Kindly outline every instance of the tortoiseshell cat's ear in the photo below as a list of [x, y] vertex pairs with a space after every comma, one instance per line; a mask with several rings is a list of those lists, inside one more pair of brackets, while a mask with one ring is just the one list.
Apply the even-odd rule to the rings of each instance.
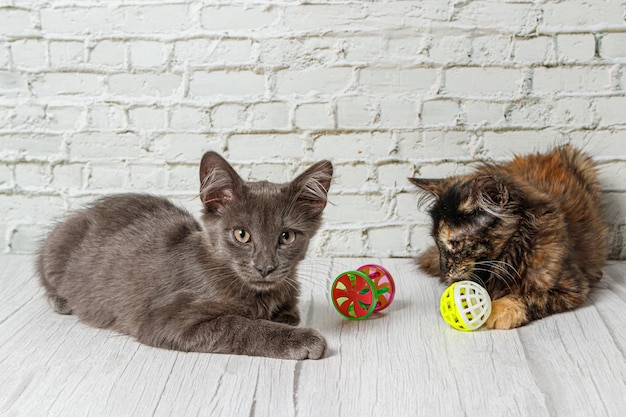
[[[498, 178], [488, 175], [486, 176], [480, 176], [473, 181], [472, 188], [473, 192], [477, 196], [477, 200], [481, 206], [493, 206], [501, 208], [507, 204], [509, 200], [509, 190]], [[485, 209], [488, 207], [482, 207]]]
[[243, 183], [243, 181], [229, 163], [217, 153], [211, 151], [204, 154], [201, 161], [200, 170], [200, 197], [203, 204], [210, 213], [218, 213], [227, 205], [234, 200], [239, 193]]
[[409, 181], [423, 190], [431, 194], [437, 198], [440, 198], [443, 193], [449, 188], [449, 183], [448, 179], [435, 179], [413, 178], [408, 178]]
[[331, 183], [333, 172], [333, 167], [330, 161], [324, 160], [314, 164], [292, 181], [290, 186], [296, 196], [296, 201], [301, 204], [306, 205], [310, 214], [317, 215], [321, 214], [327, 203], [327, 195]]

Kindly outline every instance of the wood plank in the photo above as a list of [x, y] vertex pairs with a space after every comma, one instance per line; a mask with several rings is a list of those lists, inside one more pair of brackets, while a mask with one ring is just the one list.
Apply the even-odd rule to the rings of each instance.
[[[9, 416], [263, 416], [271, 417], [370, 415], [478, 416], [493, 415], [520, 416], [621, 416], [626, 408], [626, 329], [622, 319], [626, 314], [626, 262], [612, 263], [605, 268], [605, 278], [584, 308], [547, 318], [514, 331], [457, 332], [442, 321], [437, 310], [443, 285], [417, 271], [409, 259], [306, 259], [298, 270], [303, 284], [301, 300], [302, 324], [319, 329], [330, 343], [327, 357], [319, 361], [283, 361], [265, 358], [173, 352], [144, 346], [125, 336], [85, 326], [74, 317], [53, 314], [33, 274], [32, 256], [0, 255], [0, 298], [6, 301], [0, 305], [0, 415]], [[380, 263], [393, 273], [397, 289], [396, 299], [388, 309], [370, 319], [356, 322], [346, 320], [335, 311], [330, 300], [330, 286], [336, 275], [369, 262]]]

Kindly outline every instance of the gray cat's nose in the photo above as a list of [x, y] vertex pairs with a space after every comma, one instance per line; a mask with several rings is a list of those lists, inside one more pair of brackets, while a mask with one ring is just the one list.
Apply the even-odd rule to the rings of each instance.
[[263, 278], [267, 277], [269, 274], [275, 270], [275, 266], [266, 266], [260, 267], [255, 265], [255, 267], [259, 272]]

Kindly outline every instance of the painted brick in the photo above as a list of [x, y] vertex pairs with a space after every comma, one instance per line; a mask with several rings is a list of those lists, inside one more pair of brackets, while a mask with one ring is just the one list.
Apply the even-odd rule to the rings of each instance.
[[260, 64], [280, 67], [293, 62], [299, 62], [298, 68], [307, 68], [313, 66], [325, 67], [358, 59], [358, 55], [352, 48], [350, 43], [344, 39], [314, 37], [310, 38], [264, 39], [254, 44], [254, 54]]
[[194, 73], [190, 82], [190, 94], [193, 96], [212, 96], [216, 95], [237, 96], [263, 96], [265, 92], [265, 76], [249, 71], [221, 71], [201, 72], [199, 71]]
[[428, 248], [434, 244], [433, 238], [430, 235], [430, 226], [425, 226], [419, 225], [415, 226], [411, 229], [410, 240], [410, 244], [412, 251], [416, 254], [426, 250]]
[[397, 219], [408, 221], [413, 224], [429, 225], [431, 220], [427, 213], [427, 204], [419, 205], [421, 193], [417, 187], [409, 184], [407, 179], [407, 188], [408, 192], [402, 193], [396, 195], [396, 203], [395, 214]]
[[626, 182], [624, 182], [624, 178], [626, 178], [626, 161], [615, 161], [617, 162], [608, 163], [600, 165], [598, 172], [603, 189], [610, 191], [619, 191], [623, 192], [626, 191]]
[[87, 183], [85, 188], [89, 190], [107, 190], [113, 188], [118, 190], [129, 191], [130, 174], [128, 168], [123, 163], [112, 163], [101, 162], [97, 163], [89, 164]]
[[256, 163], [250, 165], [248, 171], [243, 178], [248, 181], [268, 181], [278, 183], [285, 183], [291, 180], [293, 177], [283, 163]]
[[12, 36], [23, 35], [29, 33], [33, 28], [31, 21], [31, 16], [29, 11], [25, 10], [9, 8], [0, 8], [0, 25], [3, 35]]
[[[389, 133], [374, 133], [354, 134], [322, 135], [316, 139], [313, 154], [316, 159], [330, 159], [339, 161], [352, 160], [360, 161], [367, 160], [374, 160], [388, 155], [392, 144], [392, 139]], [[338, 149], [342, 150], [338, 154]]]
[[370, 228], [367, 233], [368, 248], [379, 256], [392, 257], [400, 255], [405, 253], [408, 245], [408, 234], [405, 226], [383, 226], [385, 227]]
[[623, 28], [624, 9], [622, 0], [601, 0], [599, 3], [582, 0], [571, 0], [567, 2], [548, 2], [542, 5], [543, 15], [541, 28], [562, 27], [571, 27], [582, 28], [592, 26], [601, 23], [605, 25], [615, 25]]
[[547, 127], [550, 123], [550, 113], [549, 104], [545, 100], [535, 99], [531, 99], [527, 100], [519, 100], [509, 104], [505, 110], [505, 116], [506, 124], [511, 127], [522, 127], [530, 125], [540, 127]]
[[338, 42], [331, 40], [326, 40], [324, 45], [322, 39], [317, 40], [314, 50], [317, 53], [313, 56], [321, 57], [322, 62], [327, 61], [332, 62], [333, 58], [340, 56], [344, 56], [347, 62], [365, 62], [367, 63], [381, 61], [385, 61], [388, 53], [394, 53], [388, 49], [388, 43], [385, 38], [378, 36], [365, 36], [361, 35], [357, 37], [355, 36], [346, 37]]
[[153, 106], [145, 107], [133, 107], [128, 110], [129, 122], [129, 128], [136, 130], [156, 130], [163, 129], [166, 124], [167, 115], [165, 109]]
[[86, 63], [85, 54], [85, 47], [84, 42], [78, 41], [50, 41], [49, 47], [50, 61], [50, 65], [54, 67], [74, 66]]
[[212, 128], [223, 128], [230, 129], [238, 127], [247, 127], [248, 125], [246, 120], [248, 116], [248, 106], [237, 104], [227, 104], [219, 105], [212, 109], [210, 115]]
[[269, 134], [267, 135], [233, 135], [229, 137], [228, 144], [229, 158], [235, 161], [259, 161], [259, 155], [264, 155], [262, 159], [272, 159], [276, 160], [287, 159], [300, 159], [303, 155], [303, 150], [302, 143], [299, 136], [291, 134]]
[[295, 124], [298, 128], [315, 130], [332, 129], [334, 126], [334, 113], [332, 108], [329, 104], [323, 103], [302, 103], [295, 108], [294, 119]]
[[567, 34], [565, 35], [559, 35], [557, 38], [559, 60], [568, 61], [588, 61], [593, 59], [595, 54], [596, 44], [595, 36], [592, 34]]
[[533, 4], [529, 2], [524, 3], [491, 1], [480, 1], [461, 4], [454, 14], [453, 20], [461, 21], [465, 24], [483, 28], [497, 28], [516, 33], [522, 31], [527, 20], [533, 9]]
[[103, 104], [96, 104], [89, 107], [87, 118], [87, 126], [94, 129], [110, 131], [111, 130], [121, 130], [127, 127], [127, 118], [125, 109], [118, 105], [113, 104], [109, 105]]
[[425, 125], [442, 125], [453, 126], [457, 124], [457, 120], [459, 116], [460, 107], [458, 102], [451, 100], [433, 100], [424, 102], [420, 117], [422, 121]]
[[471, 62], [476, 64], [487, 65], [500, 65], [504, 62], [508, 62], [511, 52], [511, 40], [510, 36], [494, 36], [491, 34], [487, 36], [477, 36], [472, 39], [472, 43]]
[[17, 97], [24, 96], [28, 94], [28, 88], [27, 77], [21, 74], [7, 71], [0, 71], [0, 96], [5, 97]]
[[606, 58], [617, 58], [626, 59], [626, 33], [610, 33], [603, 36], [601, 40], [601, 44], [600, 55]]
[[363, 27], [367, 27], [367, 11], [364, 5], [356, 3], [350, 4], [338, 4], [333, 7], [328, 7], [324, 4], [317, 4], [291, 5], [284, 10], [283, 19], [284, 24], [287, 29], [295, 31], [307, 31], [319, 29], [319, 22], [323, 22], [334, 29], [340, 31], [345, 28]]
[[514, 43], [513, 56], [515, 62], [530, 63], [543, 63], [549, 61], [554, 58], [553, 43], [552, 38], [547, 36], [537, 36], [539, 37], [527, 38], [522, 38], [516, 39]]
[[502, 123], [504, 119], [504, 105], [499, 102], [465, 100], [462, 107], [466, 122], [471, 125], [493, 126]]
[[385, 219], [387, 215], [384, 200], [378, 196], [374, 196], [358, 194], [343, 194], [341, 195], [334, 195], [332, 198], [333, 205], [329, 205], [325, 210], [325, 219], [334, 223], [351, 224], [355, 218], [364, 223], [380, 221]]
[[62, 190], [75, 189], [81, 189], [83, 186], [83, 181], [85, 174], [84, 170], [86, 165], [78, 163], [80, 164], [60, 164], [52, 167], [52, 174], [50, 186]]
[[589, 127], [593, 124], [592, 105], [587, 98], [566, 97], [564, 98], [558, 99], [553, 103], [550, 116], [551, 116], [551, 125], [560, 125], [582, 127]]
[[294, 94], [301, 95], [332, 94], [347, 89], [351, 82], [353, 70], [350, 68], [320, 68], [313, 70], [296, 71], [290, 70], [279, 71], [276, 75], [276, 93], [280, 95], [287, 95]]
[[359, 72], [359, 80], [361, 85], [368, 91], [376, 93], [414, 93], [419, 92], [423, 93], [428, 91], [435, 86], [436, 78], [436, 71], [433, 69], [402, 69], [392, 68], [388, 69], [378, 68], [372, 68], [370, 69], [364, 69]]
[[206, 151], [212, 150], [222, 152], [223, 148], [221, 138], [208, 135], [187, 133], [172, 133], [161, 135], [154, 139], [152, 151], [157, 158], [170, 162], [181, 162], [199, 164], [202, 156]]
[[327, 227], [322, 231], [317, 239], [319, 243], [314, 253], [318, 256], [331, 253], [338, 257], [347, 256], [363, 256], [367, 253], [363, 231], [360, 227], [358, 230], [348, 229], [335, 230]]
[[584, 150], [596, 158], [601, 158], [610, 155], [613, 157], [618, 157], [622, 159], [626, 159], [626, 129], [621, 129], [612, 128], [608, 129], [602, 129], [579, 131], [569, 132], [570, 143]]
[[[440, 131], [427, 130], [422, 132], [407, 132], [399, 135], [399, 143], [398, 148], [399, 154], [404, 155], [412, 159], [426, 159], [453, 158], [457, 159], [470, 156], [470, 146], [472, 139], [472, 134], [467, 132], [455, 131], [442, 132]], [[445, 152], [441, 151], [445, 148]]]
[[380, 108], [380, 127], [391, 129], [402, 128], [412, 128], [418, 125], [418, 106], [416, 102], [412, 100], [401, 98], [391, 98], [381, 100], [379, 104]]
[[8, 125], [6, 126], [14, 129], [25, 130], [29, 127], [44, 127], [46, 124], [46, 111], [43, 106], [31, 104], [18, 104], [7, 113]]
[[117, 31], [128, 33], [147, 33], [172, 30], [176, 31], [185, 29], [189, 24], [189, 17], [187, 11], [187, 7], [173, 4], [169, 5], [149, 4], [144, 7], [136, 6], [124, 6], [113, 8], [92, 6], [84, 7], [71, 6], [54, 8], [43, 8], [40, 13], [42, 29], [47, 32], [68, 34], [93, 33], [108, 33]]
[[11, 252], [17, 254], [31, 254], [37, 251], [39, 247], [39, 243], [45, 236], [45, 230], [39, 225], [19, 225], [12, 231], [11, 240]]
[[70, 158], [74, 161], [79, 160], [81, 161], [90, 160], [138, 158], [138, 157], [145, 156], [146, 152], [142, 147], [141, 138], [134, 134], [128, 133], [124, 133], [112, 135], [107, 133], [76, 133], [71, 138]]
[[596, 104], [595, 108], [598, 119], [599, 118], [601, 126], [614, 125], [626, 125], [626, 97], [608, 97], [606, 98], [600, 98], [596, 99]]
[[413, 165], [408, 163], [399, 163], [394, 161], [393, 163], [384, 164], [379, 166], [377, 172], [377, 181], [382, 188], [400, 189], [408, 187], [408, 182], [407, 178], [412, 176], [413, 172]]
[[28, 133], [18, 133], [0, 134], [0, 159], [7, 158], [23, 158], [25, 157], [38, 159], [45, 158], [56, 158], [64, 156], [62, 147], [63, 141], [63, 136], [58, 134], [39, 134], [26, 132]]
[[53, 196], [41, 195], [32, 195], [17, 194], [13, 195], [0, 195], [0, 207], [2, 207], [4, 218], [7, 222], [8, 230], [18, 222], [21, 224], [34, 224], [46, 219], [53, 220], [64, 212], [64, 205], [61, 199]]
[[[169, 167], [167, 171], [166, 188], [174, 190], [194, 190], [199, 187], [199, 162], [198, 165], [174, 165]], [[200, 161], [201, 155], [198, 156], [198, 161]]]
[[171, 113], [170, 126], [172, 129], [183, 130], [205, 130], [209, 128], [210, 124], [210, 111], [205, 108], [198, 108], [185, 106], [173, 109]]
[[443, 35], [444, 36], [432, 37], [430, 38], [426, 49], [429, 57], [431, 59], [435, 62], [445, 64], [468, 64], [471, 62], [472, 52], [472, 40], [470, 37], [462, 35], [449, 36]]
[[481, 96], [497, 94], [509, 94], [514, 93], [519, 90], [523, 77], [523, 72], [517, 69], [498, 68], [490, 67], [486, 68], [464, 67], [447, 69], [445, 76], [445, 86], [447, 91], [451, 94], [465, 94], [473, 96]]
[[290, 109], [286, 103], [280, 102], [270, 102], [266, 103], [260, 103], [252, 105], [249, 110], [251, 117], [250, 116], [251, 127], [254, 129], [270, 130], [281, 129], [287, 129], [290, 127], [289, 114]]
[[15, 41], [10, 44], [12, 58], [13, 64], [17, 67], [22, 67], [31, 69], [34, 68], [41, 68], [46, 66], [47, 44], [45, 41], [27, 39], [29, 40], [25, 40]]
[[215, 65], [221, 63], [232, 65], [251, 63], [252, 59], [252, 42], [249, 40], [227, 39], [218, 40], [210, 39], [194, 39], [175, 42], [173, 60], [180, 64], [187, 62], [192, 66], [205, 65]]
[[20, 164], [15, 166], [15, 178], [17, 186], [22, 189], [35, 188], [42, 188], [49, 184], [51, 178], [48, 165], [42, 164], [36, 164], [32, 163], [30, 164]]
[[167, 54], [167, 48], [161, 42], [151, 41], [137, 41], [129, 44], [130, 58], [131, 65], [135, 68], [150, 68], [163, 66], [166, 60]]
[[167, 179], [167, 173], [158, 165], [139, 165], [131, 164], [129, 167], [129, 188], [139, 191], [144, 190], [161, 190], [166, 187]]
[[109, 92], [112, 94], [117, 94], [133, 96], [149, 96], [160, 97], [171, 96], [180, 94], [182, 83], [182, 76], [169, 73], [146, 73], [144, 74], [115, 74], [110, 76], [108, 82]]
[[99, 41], [91, 48], [89, 56], [89, 62], [96, 65], [104, 65], [114, 67], [119, 67], [125, 64], [125, 48], [124, 44], [107, 40]]
[[554, 146], [564, 143], [563, 139], [557, 132], [548, 130], [536, 131], [513, 131], [485, 132], [483, 136], [484, 148], [487, 156], [496, 159], [510, 159], [515, 153], [519, 154], [523, 154], [531, 152], [546, 151]]
[[10, 189], [13, 185], [13, 171], [11, 167], [5, 164], [0, 164], [0, 191]]
[[82, 107], [50, 105], [46, 107], [45, 113], [47, 129], [56, 130], [69, 130], [78, 129], [83, 123], [83, 118], [85, 111]]
[[533, 86], [533, 90], [539, 92], [578, 92], [601, 91], [607, 91], [610, 85], [609, 78], [609, 68], [587, 67], [554, 67], [552, 68], [536, 68], [534, 71]]
[[99, 75], [91, 73], [74, 73], [69, 72], [65, 73], [50, 73], [42, 74], [32, 81], [32, 90], [35, 95], [40, 96], [77, 95], [88, 96], [100, 95], [103, 91], [103, 84]]
[[357, 192], [362, 189], [364, 185], [372, 176], [370, 175], [371, 171], [370, 167], [365, 163], [334, 163], [334, 167], [333, 180], [331, 189], [333, 192], [340, 191], [344, 191]]
[[236, 4], [231, 6], [227, 5], [215, 6], [209, 6], [202, 9], [201, 14], [201, 23], [203, 28], [212, 31], [249, 30], [266, 28], [276, 22], [279, 16], [280, 9], [278, 7], [263, 5], [242, 5]]
[[8, 44], [1, 42], [0, 43], [0, 70], [4, 70], [8, 69], [10, 60], [10, 56]]
[[375, 100], [368, 97], [360, 96], [355, 96], [351, 97], [344, 97], [337, 100], [337, 123], [339, 128], [357, 128], [359, 129], [371, 127], [377, 125], [380, 119], [380, 110]]

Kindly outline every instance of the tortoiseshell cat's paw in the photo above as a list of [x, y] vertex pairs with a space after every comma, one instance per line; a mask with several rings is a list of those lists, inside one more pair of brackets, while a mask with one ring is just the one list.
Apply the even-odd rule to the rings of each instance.
[[428, 274], [435, 277], [440, 277], [439, 255], [439, 251], [436, 246], [431, 246], [417, 257], [416, 261], [419, 268]]
[[308, 328], [294, 328], [290, 336], [284, 341], [285, 355], [285, 359], [292, 359], [296, 360], [309, 359], [318, 359], [322, 358], [326, 349], [327, 345], [325, 338], [316, 330]]
[[486, 322], [487, 329], [513, 329], [527, 323], [526, 307], [520, 299], [513, 296], [509, 295], [492, 302], [492, 312]]

